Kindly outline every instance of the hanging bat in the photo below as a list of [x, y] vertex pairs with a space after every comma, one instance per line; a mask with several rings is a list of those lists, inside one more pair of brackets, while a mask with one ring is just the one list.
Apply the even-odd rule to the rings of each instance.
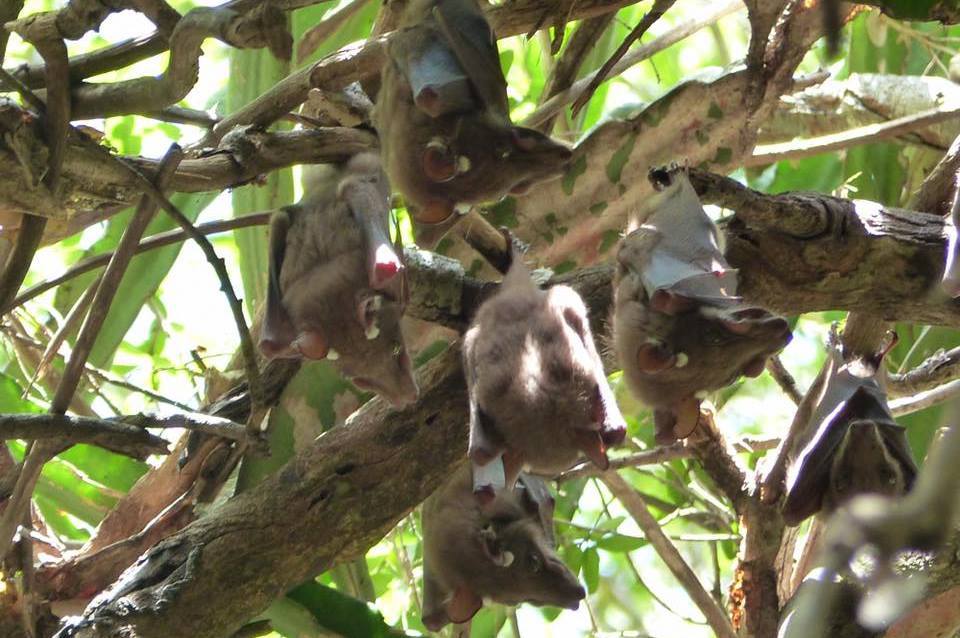
[[520, 255], [514, 247], [511, 265], [497, 292], [480, 307], [463, 341], [463, 356], [470, 411], [469, 456], [474, 465], [474, 490], [486, 500], [498, 489], [509, 487], [522, 467], [543, 474], [556, 474], [572, 466], [582, 455], [603, 469], [608, 466], [606, 449], [623, 441], [627, 429], [607, 379], [590, 330], [587, 310], [580, 296], [568, 286], [555, 286], [545, 291], [535, 285]]
[[576, 609], [585, 595], [584, 589], [556, 554], [553, 527], [553, 500], [546, 485], [540, 480], [527, 475], [521, 475], [516, 487], [500, 492], [488, 506], [481, 506], [471, 495], [471, 474], [469, 466], [465, 466], [424, 502], [422, 515], [423, 537], [423, 623], [430, 631], [438, 631], [449, 623], [463, 623], [469, 621], [487, 599], [509, 605], [527, 602], [538, 606], [547, 605]]
[[717, 244], [717, 228], [704, 211], [683, 168], [673, 167], [651, 171], [650, 179], [658, 193], [652, 203], [653, 212], [620, 243], [614, 282], [613, 343], [629, 387], [642, 402], [653, 408], [657, 443], [668, 444], [689, 435], [698, 424], [700, 400], [705, 392], [720, 389], [734, 382], [740, 375], [757, 376], [762, 373], [767, 358], [785, 346], [792, 337], [787, 321], [761, 308], [744, 304], [737, 293], [737, 273], [726, 261]]
[[941, 287], [951, 297], [960, 297], [960, 188], [957, 188], [954, 194], [949, 216], [945, 219], [945, 225], [944, 230], [947, 242], [944, 272], [942, 276]]
[[400, 28], [387, 44], [388, 62], [383, 71], [374, 117], [380, 140], [384, 166], [394, 185], [404, 196], [418, 227], [449, 222], [457, 210], [464, 212], [473, 204], [499, 200], [508, 194], [522, 194], [537, 182], [559, 177], [572, 156], [570, 149], [537, 131], [511, 124], [505, 82], [493, 33], [475, 0], [415, 0], [404, 10]]
[[[846, 361], [839, 345], [832, 343], [828, 345], [828, 360], [798, 408], [791, 431], [798, 433], [789, 444], [785, 458], [785, 495], [781, 510], [788, 525], [796, 525], [817, 512], [830, 513], [858, 494], [871, 493], [898, 495], [905, 493], [913, 484], [917, 471], [903, 427], [897, 424], [891, 415], [878, 373], [884, 352], [874, 357], [858, 358]], [[771, 474], [764, 482], [764, 500], [774, 501], [783, 489], [774, 483], [782, 476]]]
[[376, 155], [367, 153], [353, 157], [346, 165], [316, 167], [303, 199], [296, 205], [279, 210], [271, 220], [269, 273], [266, 309], [258, 347], [267, 358], [287, 358], [328, 359], [359, 388], [375, 391], [398, 407], [416, 401], [418, 391], [399, 323], [406, 304], [405, 267], [388, 236], [389, 186]]

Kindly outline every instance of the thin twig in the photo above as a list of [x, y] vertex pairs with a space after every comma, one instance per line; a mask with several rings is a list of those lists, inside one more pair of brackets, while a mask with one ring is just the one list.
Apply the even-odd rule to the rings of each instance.
[[[717, 21], [721, 18], [743, 9], [745, 5], [739, 0], [729, 0], [715, 6], [711, 5], [711, 10], [701, 17], [682, 22], [669, 31], [623, 56], [608, 75], [612, 77], [621, 74], [629, 68], [647, 59]], [[596, 71], [577, 81], [564, 91], [558, 93], [542, 104], [522, 122], [524, 126], [537, 127], [547, 121], [565, 106], [585, 93], [597, 75]]]
[[598, 86], [604, 81], [618, 61], [622, 59], [634, 42], [640, 39], [655, 22], [660, 19], [673, 4], [676, 0], [655, 0], [653, 5], [610, 57], [592, 78], [587, 88], [574, 102], [572, 106], [572, 112], [575, 117], [590, 99]]
[[[243, 311], [242, 305], [234, 290], [223, 259], [219, 257], [208, 238], [198, 230], [182, 212], [148, 179], [136, 169], [119, 158], [114, 158], [117, 163], [134, 176], [147, 196], [151, 198], [169, 215], [176, 221], [189, 237], [196, 242], [213, 268], [230, 307], [239, 337], [252, 404], [252, 415], [257, 412], [257, 408], [262, 402], [258, 365], [253, 344]], [[259, 420], [251, 419], [248, 425], [252, 433], [259, 432]]]
[[[695, 452], [681, 441], [670, 445], [658, 447], [653, 449], [610, 459], [609, 470], [660, 464], [673, 460], [691, 458], [695, 456]], [[773, 437], [768, 438], [744, 439], [733, 444], [737, 452], [749, 453], [759, 451], [767, 451], [775, 448], [779, 444], [780, 438]], [[604, 473], [591, 463], [584, 463], [563, 473], [556, 478], [557, 482], [567, 481], [576, 478], [601, 475]]]
[[[3, 309], [5, 313], [74, 278], [103, 266], [109, 262], [114, 253], [109, 252], [88, 258], [73, 265], [61, 275], [38, 284], [24, 291], [13, 300], [8, 307]], [[209, 222], [195, 226], [196, 230], [204, 236], [248, 227], [268, 224], [271, 212], [248, 214], [238, 218]], [[135, 250], [135, 255], [186, 240], [189, 236], [188, 232], [182, 228], [156, 234], [145, 239], [138, 244]]]
[[778, 355], [774, 355], [767, 360], [766, 369], [783, 391], [795, 405], [799, 405], [803, 397], [803, 395], [798, 388], [796, 381], [784, 365]]
[[736, 638], [736, 634], [725, 613], [702, 584], [679, 552], [660, 527], [657, 521], [650, 513], [642, 496], [614, 471], [603, 473], [602, 480], [635, 521], [659, 556], [678, 580], [680, 584], [707, 619], [708, 623], [719, 638]]
[[[144, 195], [120, 241], [116, 252], [103, 274], [89, 312], [77, 338], [51, 403], [50, 412], [54, 414], [64, 414], [71, 402], [80, 381], [89, 354], [98, 335], [120, 282], [133, 255], [133, 251], [156, 210], [156, 206], [148, 196]], [[17, 526], [29, 506], [34, 487], [44, 464], [70, 443], [62, 440], [48, 440], [34, 445], [26, 456], [12, 494], [0, 518], [0, 557], [7, 555]], [[157, 181], [163, 188], [174, 173], [183, 153], [179, 146], [173, 144], [165, 156], [157, 175]]]
[[901, 416], [919, 411], [947, 401], [960, 395], [960, 379], [956, 379], [940, 386], [920, 392], [913, 396], [903, 397], [889, 401], [890, 410], [894, 416]]
[[848, 148], [896, 137], [960, 117], [960, 106], [944, 109], [931, 109], [880, 123], [872, 124], [829, 135], [795, 141], [757, 146], [752, 155], [745, 159], [745, 166], [753, 166], [771, 164], [787, 159], [797, 159]]

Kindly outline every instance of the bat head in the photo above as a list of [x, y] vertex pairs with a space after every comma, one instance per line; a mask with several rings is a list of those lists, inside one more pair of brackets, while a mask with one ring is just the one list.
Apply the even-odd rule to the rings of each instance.
[[419, 146], [420, 188], [407, 189], [407, 194], [418, 207], [416, 220], [428, 223], [438, 223], [453, 214], [458, 204], [475, 204], [497, 201], [508, 195], [523, 195], [537, 183], [554, 179], [562, 175], [572, 156], [572, 151], [566, 146], [535, 130], [512, 125], [506, 120], [488, 113], [472, 113], [461, 116], [449, 126], [435, 130], [436, 134]]
[[[401, 326], [402, 305], [397, 301], [368, 288], [358, 295], [356, 314], [350, 316], [342, 338], [342, 349], [334, 351], [334, 363], [340, 372], [351, 380], [359, 389], [377, 392], [397, 408], [413, 403], [418, 399], [419, 391], [414, 376], [410, 357], [405, 346]], [[327, 359], [332, 358], [328, 352]]]
[[910, 459], [907, 464], [891, 445], [890, 437], [902, 433], [897, 426], [886, 425], [867, 420], [855, 420], [850, 423], [831, 464], [828, 487], [823, 497], [823, 511], [830, 513], [857, 495], [870, 493], [891, 496], [901, 496], [911, 488], [917, 470]]
[[574, 575], [560, 559], [554, 548], [552, 509], [552, 499], [548, 502], [539, 501], [528, 489], [519, 486], [514, 489], [501, 493], [484, 512], [484, 524], [479, 533], [480, 548], [500, 584], [491, 598], [504, 604], [516, 604], [527, 602], [540, 606], [545, 605], [576, 609], [586, 593]]
[[654, 311], [641, 283], [628, 275], [618, 281], [613, 320], [614, 334], [613, 343], [631, 389], [643, 402], [655, 407], [674, 407], [696, 394], [725, 387], [742, 375], [754, 377], [762, 373], [767, 358], [788, 344], [792, 336], [787, 321], [760, 308], [746, 307], [723, 309], [701, 306], [672, 314]]

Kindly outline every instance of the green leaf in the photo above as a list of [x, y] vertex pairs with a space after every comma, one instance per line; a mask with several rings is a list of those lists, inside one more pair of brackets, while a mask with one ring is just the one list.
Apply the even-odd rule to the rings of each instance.
[[645, 538], [619, 534], [611, 534], [602, 537], [596, 541], [598, 547], [606, 551], [620, 553], [624, 553], [631, 552], [644, 546], [648, 543]]
[[[228, 112], [233, 112], [257, 98], [287, 75], [291, 65], [275, 58], [269, 51], [261, 49], [233, 49], [230, 54], [230, 75], [227, 83], [226, 106]], [[254, 315], [259, 303], [265, 298], [268, 265], [269, 261], [268, 248], [269, 226], [257, 226], [236, 231], [234, 235], [243, 287], [244, 304], [250, 317]], [[239, 217], [254, 212], [275, 209], [292, 203], [294, 195], [291, 169], [270, 172], [266, 179], [232, 190], [232, 216]]]
[[310, 580], [287, 594], [287, 598], [297, 603], [310, 612], [321, 627], [334, 632], [346, 638], [392, 638], [403, 634], [387, 624], [380, 613], [369, 605], [329, 587]]
[[593, 593], [596, 591], [599, 584], [599, 554], [596, 547], [592, 546], [584, 551], [581, 569], [588, 592]]
[[23, 393], [23, 387], [15, 380], [6, 374], [0, 373], [0, 413], [8, 413], [12, 414], [21, 413], [43, 413], [45, 410], [22, 397]]
[[150, 468], [149, 464], [90, 445], [81, 444], [74, 446], [58, 455], [96, 482], [123, 493], [127, 492], [136, 482]]
[[[125, 272], [104, 322], [90, 354], [89, 363], [100, 368], [107, 368], [129, 329], [149, 299], [153, 297], [180, 253], [183, 243], [177, 243], [134, 257]], [[204, 208], [214, 199], [217, 193], [182, 194], [178, 193], [171, 197], [172, 201], [190, 221], [195, 221]], [[177, 227], [176, 223], [160, 210], [148, 226], [145, 237]]]

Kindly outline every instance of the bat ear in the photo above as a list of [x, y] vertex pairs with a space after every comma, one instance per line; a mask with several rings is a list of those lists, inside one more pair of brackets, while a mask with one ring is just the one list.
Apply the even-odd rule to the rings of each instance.
[[572, 157], [572, 153], [571, 149], [537, 130], [515, 126], [511, 128], [511, 141], [513, 145], [517, 150], [528, 153], [540, 151], [550, 151], [556, 154], [560, 160], [567, 161]]
[[357, 316], [359, 321], [365, 332], [366, 337], [369, 341], [375, 339], [379, 336], [379, 329], [378, 318], [383, 302], [383, 296], [379, 294], [366, 294], [363, 292], [358, 296]]
[[650, 307], [654, 310], [671, 316], [681, 314], [692, 310], [696, 305], [694, 301], [688, 298], [664, 289], [657, 289], [651, 296], [650, 303]]
[[496, 531], [492, 525], [489, 525], [480, 531], [480, 535], [482, 548], [485, 555], [493, 564], [499, 567], [509, 567], [513, 562], [515, 557], [513, 553], [503, 548], [497, 536]]
[[482, 606], [482, 598], [470, 590], [462, 586], [456, 589], [446, 606], [447, 614], [452, 623], [463, 623], [469, 620], [479, 611]]
[[586, 457], [596, 466], [602, 470], [607, 470], [609, 467], [609, 461], [606, 454], [606, 447], [601, 436], [599, 431], [595, 430], [575, 429], [573, 433], [577, 448], [581, 450]]
[[270, 239], [270, 249], [268, 269], [268, 285], [265, 311], [258, 346], [262, 354], [268, 359], [296, 357], [296, 353], [291, 344], [296, 338], [295, 329], [287, 312], [283, 305], [279, 279], [285, 254], [287, 233], [290, 225], [290, 213], [286, 210], [280, 210], [271, 218]]
[[677, 358], [664, 344], [657, 342], [648, 342], [641, 345], [638, 349], [636, 357], [637, 365], [642, 372], [650, 374], [654, 374], [672, 367], [676, 364]]
[[431, 140], [424, 149], [421, 157], [422, 169], [425, 176], [433, 182], [442, 183], [452, 180], [458, 174], [457, 158], [447, 145], [438, 140]]
[[297, 352], [303, 357], [314, 360], [320, 360], [326, 358], [331, 353], [328, 342], [324, 335], [318, 330], [307, 330], [300, 333], [294, 343]]

